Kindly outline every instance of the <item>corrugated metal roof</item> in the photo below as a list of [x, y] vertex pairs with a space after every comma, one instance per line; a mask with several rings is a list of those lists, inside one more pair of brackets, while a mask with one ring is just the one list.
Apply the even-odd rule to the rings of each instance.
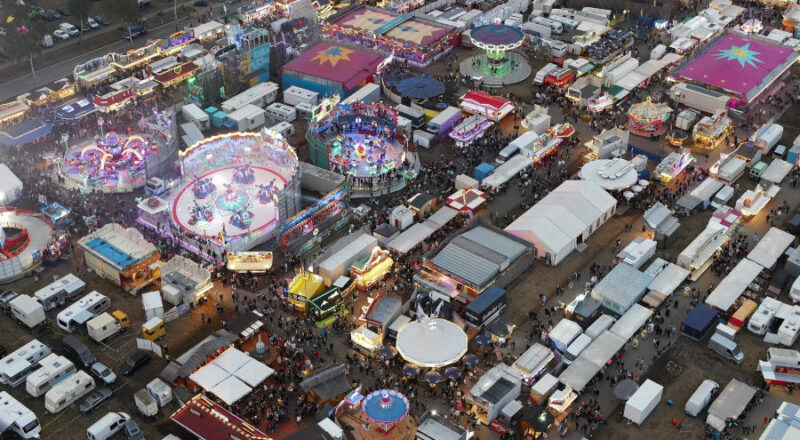
[[[464, 247], [463, 245], [470, 242], [463, 240], [458, 240], [463, 237], [458, 237], [446, 245], [432, 260], [435, 265], [441, 269], [477, 286], [482, 286], [488, 282], [499, 273], [500, 264], [496, 261], [492, 261], [489, 256], [493, 254], [495, 260], [503, 257], [498, 254], [485, 247]], [[485, 253], [479, 251], [482, 248]]]
[[527, 249], [523, 244], [519, 243], [512, 239], [490, 229], [482, 227], [475, 227], [461, 235], [468, 239], [484, 246], [490, 248], [503, 255], [510, 261], [515, 260], [524, 254]]

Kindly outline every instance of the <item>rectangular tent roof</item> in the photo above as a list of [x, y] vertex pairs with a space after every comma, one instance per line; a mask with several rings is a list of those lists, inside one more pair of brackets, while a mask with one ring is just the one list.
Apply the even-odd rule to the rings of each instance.
[[627, 341], [622, 337], [606, 330], [597, 337], [579, 356], [597, 365], [602, 366], [618, 352]]
[[229, 376], [209, 391], [213, 393], [229, 406], [241, 399], [252, 391], [251, 387], [234, 376]]
[[332, 24], [353, 28], [361, 31], [367, 34], [371, 33], [384, 35], [398, 41], [400, 43], [412, 44], [422, 47], [432, 44], [451, 32], [454, 28], [441, 24], [437, 24], [433, 22], [411, 14], [399, 14], [384, 10], [366, 7], [360, 7], [344, 15]]
[[283, 72], [296, 72], [302, 74], [325, 79], [337, 83], [341, 83], [344, 89], [349, 90], [354, 88], [365, 79], [371, 76], [376, 70], [378, 65], [382, 62], [384, 57], [378, 54], [348, 47], [339, 46], [328, 42], [320, 42], [304, 52], [298, 57], [283, 66]]
[[600, 371], [601, 367], [579, 356], [576, 360], [569, 365], [558, 377], [559, 381], [564, 384], [569, 386], [578, 393], [580, 393], [592, 378]]
[[795, 238], [794, 235], [775, 227], [771, 227], [748, 254], [747, 259], [754, 262], [767, 269], [772, 269], [775, 265], [777, 261], [793, 242]]
[[652, 279], [650, 275], [646, 274], [627, 264], [619, 264], [612, 269], [595, 287], [591, 293], [592, 297], [601, 301], [604, 305], [608, 306], [609, 304], [622, 306], [626, 310], [618, 310], [619, 313], [626, 311], [630, 305], [638, 301], [647, 288]]
[[388, 243], [388, 247], [402, 254], [406, 253], [416, 246], [432, 234], [435, 231], [430, 226], [420, 223], [416, 223], [404, 231], [398, 236]]
[[437, 227], [437, 229], [443, 226], [458, 215], [458, 211], [446, 206], [444, 206], [438, 210], [425, 221], [435, 224]]
[[690, 274], [688, 270], [676, 265], [677, 264], [670, 263], [648, 284], [648, 289], [652, 291], [656, 291], [666, 295], [671, 295]]
[[774, 159], [762, 174], [761, 180], [779, 185], [791, 171], [794, 167], [794, 165], [786, 161], [779, 159]]
[[333, 271], [338, 267], [352, 263], [353, 259], [363, 252], [366, 249], [372, 249], [378, 245], [378, 239], [366, 233], [361, 233], [360, 235], [348, 237], [349, 242], [320, 263], [319, 267], [321, 271]]
[[201, 387], [206, 390], [210, 390], [226, 379], [230, 374], [220, 367], [211, 363], [206, 365], [190, 375], [189, 379]]
[[569, 236], [555, 223], [549, 218], [535, 217], [529, 217], [524, 214], [505, 228], [505, 230], [533, 243], [540, 243], [551, 250], [554, 255], [560, 254], [563, 251], [571, 249], [575, 239]]
[[650, 317], [653, 312], [649, 309], [639, 304], [634, 304], [611, 328], [609, 331], [621, 337], [627, 341], [639, 330]]
[[705, 301], [705, 303], [722, 311], [726, 311], [733, 305], [736, 300], [755, 279], [763, 269], [761, 265], [745, 258], [740, 261], [728, 274], [711, 293]]

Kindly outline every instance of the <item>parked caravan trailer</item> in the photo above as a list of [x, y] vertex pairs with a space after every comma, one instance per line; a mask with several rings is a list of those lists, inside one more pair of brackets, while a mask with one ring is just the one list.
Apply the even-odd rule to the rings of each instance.
[[72, 332], [79, 327], [83, 325], [89, 320], [101, 313], [107, 310], [110, 306], [110, 299], [97, 291], [93, 291], [88, 294], [62, 311], [57, 316], [57, 322], [59, 327], [66, 332]]
[[552, 72], [559, 68], [555, 63], [549, 63], [544, 66], [538, 71], [536, 73], [533, 80], [534, 84], [538, 85], [542, 85], [546, 77]]
[[566, 43], [558, 40], [543, 40], [544, 44], [545, 44], [549, 47], [552, 57], [557, 58], [566, 56], [568, 47]]
[[0, 382], [15, 388], [24, 381], [28, 375], [39, 367], [38, 363], [47, 356], [51, 354], [51, 349], [39, 341], [34, 339], [11, 353], [7, 355], [0, 360]]
[[574, 30], [581, 24], [577, 21], [563, 16], [557, 15], [549, 15], [549, 19], [557, 22], [561, 24], [565, 30], [570, 31]]
[[9, 302], [9, 306], [13, 317], [21, 323], [30, 328], [38, 327], [46, 322], [46, 317], [44, 309], [42, 305], [32, 297], [28, 295], [19, 295]]
[[373, 104], [381, 99], [381, 91], [379, 85], [372, 83], [367, 83], [355, 92], [343, 100], [342, 99], [342, 104], [352, 104], [358, 102], [367, 105]]
[[78, 372], [57, 384], [45, 394], [45, 408], [52, 413], [57, 413], [73, 403], [91, 391], [95, 388], [95, 381], [89, 374], [83, 371]]
[[275, 102], [269, 105], [266, 109], [266, 117], [270, 119], [270, 120], [279, 121], [293, 122], [296, 118], [296, 110], [292, 107], [285, 104]]
[[40, 367], [26, 378], [26, 390], [32, 397], [38, 397], [44, 394], [54, 386], [77, 371], [75, 366], [70, 360], [65, 357], [52, 353], [45, 358], [39, 363]]
[[73, 274], [67, 274], [50, 284], [36, 291], [33, 295], [39, 303], [41, 303], [45, 311], [61, 306], [65, 305], [68, 300], [72, 300], [76, 294], [83, 292], [86, 286], [85, 282]]
[[778, 311], [782, 304], [780, 301], [770, 297], [765, 297], [754, 314], [750, 318], [747, 324], [748, 331], [758, 335], [764, 335], [768, 330]]
[[536, 38], [543, 39], [550, 39], [552, 32], [551, 27], [530, 21], [520, 25], [520, 29], [526, 34]]
[[546, 26], [548, 26], [554, 34], [559, 34], [563, 33], [564, 28], [562, 24], [556, 21], [543, 17], [536, 17], [531, 21], [534, 23]]
[[229, 114], [225, 123], [223, 124], [227, 127], [240, 131], [256, 131], [260, 129], [265, 125], [266, 119], [266, 114], [265, 110], [255, 105], [248, 104], [240, 108]]
[[201, 130], [206, 130], [210, 128], [210, 118], [208, 114], [195, 104], [187, 104], [182, 107], [182, 113], [185, 119], [188, 121], [194, 122]]
[[86, 324], [89, 337], [97, 342], [103, 342], [120, 332], [121, 326], [118, 320], [110, 314], [105, 312], [86, 322]]
[[40, 439], [41, 427], [34, 412], [29, 409], [14, 398], [7, 391], [0, 391], [0, 425], [3, 425], [0, 429], [0, 435], [9, 430], [15, 433], [24, 439]]
[[282, 121], [270, 127], [270, 130], [273, 130], [278, 133], [286, 139], [287, 139], [295, 133], [294, 125], [286, 121]]
[[291, 106], [295, 106], [301, 103], [305, 103], [313, 106], [317, 104], [319, 93], [292, 85], [283, 92], [283, 97], [284, 103]]
[[405, 105], [396, 105], [395, 108], [399, 115], [409, 120], [414, 128], [419, 128], [423, 126], [425, 122], [425, 116], [421, 111], [413, 109]]

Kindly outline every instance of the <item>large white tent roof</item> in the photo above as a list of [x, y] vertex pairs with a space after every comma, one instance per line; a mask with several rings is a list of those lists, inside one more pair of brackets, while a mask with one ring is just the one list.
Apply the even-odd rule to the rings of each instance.
[[252, 358], [245, 353], [235, 348], [229, 348], [210, 363], [193, 373], [189, 378], [205, 390], [216, 395], [228, 405], [234, 403], [246, 395], [274, 373], [273, 369], [261, 362]]
[[412, 321], [398, 332], [396, 340], [396, 348], [403, 358], [409, 362], [422, 367], [440, 367], [455, 363], [466, 353], [468, 343], [467, 336], [459, 325], [447, 320], [438, 318], [426, 318], [422, 320]]
[[231, 375], [218, 366], [211, 363], [202, 367], [190, 375], [189, 379], [201, 387], [206, 390], [210, 390], [230, 376]]
[[435, 231], [430, 226], [422, 223], [416, 223], [404, 231], [388, 243], [388, 247], [402, 254], [406, 253], [431, 235]]

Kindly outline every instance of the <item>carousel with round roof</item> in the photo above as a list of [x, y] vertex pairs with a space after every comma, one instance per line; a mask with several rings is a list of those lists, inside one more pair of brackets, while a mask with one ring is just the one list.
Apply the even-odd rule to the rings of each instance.
[[666, 104], [653, 102], [649, 96], [644, 102], [631, 105], [628, 114], [628, 128], [630, 132], [642, 136], [655, 137], [664, 134], [668, 128], [667, 124], [673, 109]]
[[393, 390], [383, 389], [368, 394], [364, 399], [362, 406], [364, 414], [370, 421], [377, 424], [377, 430], [384, 434], [389, 432], [408, 415], [410, 405], [408, 399], [401, 393]]
[[409, 323], [399, 331], [396, 340], [396, 347], [403, 359], [417, 366], [435, 368], [447, 366], [459, 361], [467, 351], [468, 345], [468, 338], [460, 326], [446, 319], [426, 317]]
[[481, 80], [484, 85], [498, 87], [518, 83], [529, 77], [531, 73], [530, 65], [524, 57], [512, 51], [523, 45], [527, 37], [519, 28], [505, 25], [499, 22], [480, 26], [471, 30], [469, 36], [473, 46], [484, 50], [485, 54], [470, 57], [463, 61], [460, 66], [461, 74], [477, 80]]

